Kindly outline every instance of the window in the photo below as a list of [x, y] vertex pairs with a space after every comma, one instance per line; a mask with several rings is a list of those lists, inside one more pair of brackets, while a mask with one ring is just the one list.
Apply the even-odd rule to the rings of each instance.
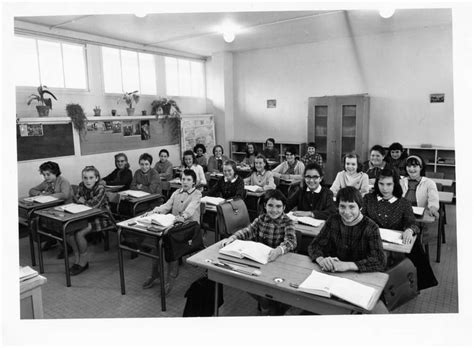
[[185, 59], [181, 59], [170, 57], [165, 57], [166, 85], [167, 94], [170, 95], [182, 96], [205, 97], [204, 89], [205, 91], [204, 78], [204, 62], [193, 61]]
[[156, 77], [154, 56], [150, 54], [140, 53], [126, 50], [102, 47], [102, 61], [104, 77], [104, 88], [106, 93], [118, 93], [131, 92], [137, 90], [142, 94], [156, 95]]
[[49, 87], [83, 89], [87, 89], [85, 49], [85, 45], [74, 44], [15, 36], [16, 72], [16, 86], [32, 86], [45, 85]]

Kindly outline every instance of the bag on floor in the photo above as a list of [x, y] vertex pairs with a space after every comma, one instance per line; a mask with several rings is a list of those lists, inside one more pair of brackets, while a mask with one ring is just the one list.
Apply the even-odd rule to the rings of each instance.
[[[207, 276], [204, 276], [193, 282], [184, 295], [187, 299], [183, 313], [183, 317], [202, 317], [213, 316], [214, 312], [215, 294], [215, 282], [208, 279]], [[220, 307], [223, 303], [223, 288], [222, 284], [219, 284], [218, 289], [218, 306]]]
[[203, 249], [204, 249], [204, 244], [201, 230], [199, 224], [193, 220], [192, 222], [176, 225], [169, 229], [163, 236], [163, 242], [165, 254], [165, 260], [168, 262], [176, 261], [181, 257]]
[[403, 304], [414, 298], [418, 295], [417, 278], [417, 272], [415, 267], [411, 261], [407, 258], [405, 258], [399, 263], [391, 268], [386, 272], [389, 276], [388, 281], [383, 291], [384, 298], [387, 309], [391, 311], [397, 308]]

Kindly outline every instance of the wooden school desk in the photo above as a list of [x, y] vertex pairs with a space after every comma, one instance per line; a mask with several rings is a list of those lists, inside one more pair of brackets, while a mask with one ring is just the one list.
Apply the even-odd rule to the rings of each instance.
[[[71, 287], [69, 264], [69, 258], [66, 238], [67, 234], [78, 230], [87, 226], [89, 218], [95, 217], [104, 214], [109, 216], [112, 222], [114, 220], [111, 214], [100, 209], [94, 208], [78, 213], [72, 214], [67, 212], [59, 211], [53, 208], [49, 208], [47, 209], [39, 210], [34, 213], [39, 217], [37, 233], [37, 239], [39, 258], [40, 273], [43, 274], [44, 270], [43, 258], [40, 239], [41, 235], [53, 238], [63, 244], [64, 252], [64, 259], [66, 275], [66, 281], [67, 287]], [[51, 233], [53, 231], [57, 232], [55, 234]], [[106, 245], [106, 249], [108, 249], [108, 245]]]
[[34, 244], [33, 233], [34, 235], [33, 226], [33, 222], [34, 212], [38, 210], [47, 208], [62, 204], [65, 201], [62, 199], [58, 199], [54, 201], [44, 203], [30, 202], [23, 200], [29, 197], [23, 197], [18, 200], [18, 207], [19, 223], [25, 226], [27, 226], [28, 230], [30, 249], [30, 253], [32, 265], [36, 267], [36, 260], [34, 248]]
[[440, 214], [438, 224], [437, 247], [437, 253], [436, 262], [440, 263], [441, 251], [441, 243], [446, 243], [445, 236], [445, 232], [446, 210], [445, 205], [452, 203], [454, 196], [454, 192], [442, 191], [438, 192], [439, 196], [439, 202], [440, 206], [439, 213]]
[[[138, 223], [133, 225], [129, 225], [136, 222], [136, 218], [131, 218], [131, 219], [117, 223], [118, 231], [117, 235], [118, 245], [119, 265], [121, 289], [121, 294], [125, 296], [124, 260], [123, 262], [123, 250], [129, 251], [154, 259], [158, 260], [160, 276], [161, 311], [166, 311], [166, 307], [165, 281], [164, 269], [163, 258], [164, 260], [162, 245], [162, 235], [165, 228], [155, 227], [160, 230], [159, 232], [147, 230], [147, 225]], [[122, 244], [122, 234], [127, 232], [131, 232], [144, 238], [147, 237], [151, 237], [154, 241], [159, 255], [156, 255], [137, 249], [130, 248], [128, 245]]]
[[[220, 242], [215, 244], [193, 255], [187, 259], [187, 263], [207, 269], [209, 279], [240, 290], [264, 297], [319, 314], [335, 314], [370, 313], [374, 308], [388, 280], [388, 275], [380, 272], [366, 273], [347, 272], [341, 273], [332, 273], [332, 275], [353, 280], [374, 288], [377, 292], [367, 310], [335, 298], [327, 298], [302, 292], [290, 286], [290, 283], [301, 284], [310, 274], [312, 270], [320, 270], [319, 266], [311, 261], [309, 257], [293, 253], [288, 253], [265, 265], [260, 265], [261, 276], [253, 276], [235, 272], [215, 266], [206, 260], [212, 260], [217, 261], [219, 256]], [[215, 316], [219, 315], [217, 302], [215, 308]], [[215, 302], [219, 299], [216, 293]], [[216, 292], [218, 287], [216, 283]]]
[[47, 279], [40, 275], [34, 277], [24, 281], [20, 281], [20, 319], [43, 319], [42, 289], [41, 290], [42, 285], [46, 283]]
[[134, 217], [143, 213], [151, 210], [155, 207], [160, 205], [164, 203], [165, 197], [161, 194], [157, 193], [153, 193], [148, 195], [140, 197], [135, 197], [129, 196], [121, 197], [117, 206], [117, 212], [122, 216], [126, 218]]

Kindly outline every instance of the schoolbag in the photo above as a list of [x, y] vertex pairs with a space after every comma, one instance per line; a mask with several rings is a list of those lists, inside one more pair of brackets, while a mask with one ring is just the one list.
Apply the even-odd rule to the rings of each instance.
[[[187, 299], [183, 313], [183, 317], [199, 317], [214, 316], [215, 289], [215, 282], [207, 278], [207, 276], [204, 276], [193, 282], [184, 295]], [[219, 284], [218, 289], [218, 302], [219, 308], [223, 303], [223, 288], [222, 284]]]

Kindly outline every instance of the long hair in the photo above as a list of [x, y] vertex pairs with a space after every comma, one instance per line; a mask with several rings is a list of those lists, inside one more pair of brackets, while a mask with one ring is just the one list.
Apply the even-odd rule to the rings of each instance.
[[382, 196], [381, 192], [380, 192], [378, 184], [381, 179], [391, 177], [393, 178], [394, 187], [393, 192], [393, 196], [400, 198], [402, 197], [403, 191], [399, 181], [399, 176], [396, 170], [389, 168], [384, 168], [376, 179], [374, 186], [374, 194]]

